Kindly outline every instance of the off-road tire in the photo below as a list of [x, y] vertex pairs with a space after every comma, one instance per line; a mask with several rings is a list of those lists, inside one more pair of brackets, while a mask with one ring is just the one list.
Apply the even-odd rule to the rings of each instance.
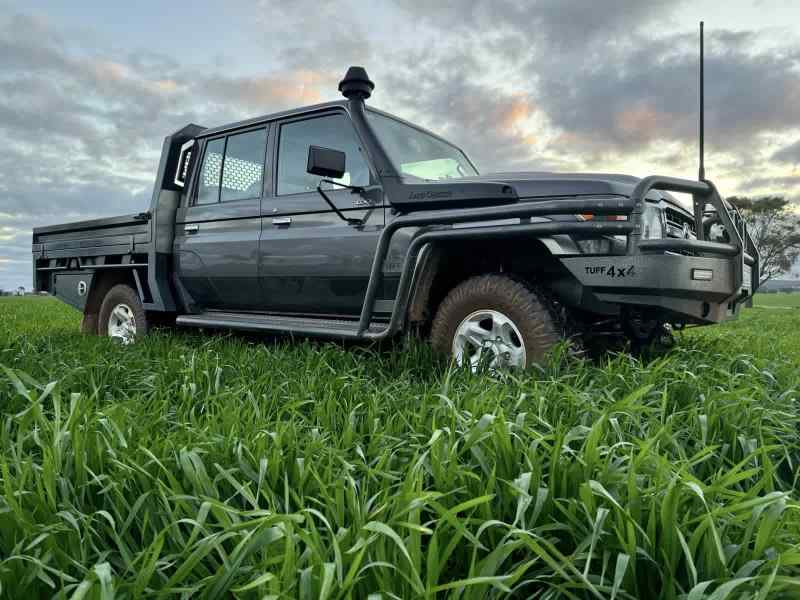
[[543, 363], [549, 350], [563, 339], [556, 319], [550, 309], [545, 297], [524, 281], [502, 274], [478, 275], [464, 281], [451, 290], [439, 306], [432, 324], [430, 337], [433, 350], [444, 356], [451, 357], [455, 335], [460, 323], [469, 315], [480, 310], [496, 310], [511, 319], [519, 331], [525, 348], [526, 366]]
[[110, 289], [105, 296], [101, 304], [97, 326], [98, 335], [103, 336], [109, 336], [108, 327], [109, 319], [114, 308], [122, 303], [131, 309], [134, 317], [135, 331], [135, 340], [145, 336], [149, 328], [149, 325], [146, 312], [142, 303], [137, 293], [129, 285], [123, 284], [117, 284]]

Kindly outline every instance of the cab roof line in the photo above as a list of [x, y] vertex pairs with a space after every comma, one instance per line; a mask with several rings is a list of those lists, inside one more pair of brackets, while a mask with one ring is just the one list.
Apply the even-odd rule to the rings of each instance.
[[197, 136], [197, 138], [204, 138], [231, 131], [261, 124], [266, 124], [279, 119], [296, 116], [300, 116], [333, 108], [338, 108], [347, 109], [347, 101], [341, 100], [339, 101], [334, 101], [303, 107], [285, 110], [248, 119], [207, 129]]
[[[268, 123], [288, 117], [301, 116], [335, 108], [348, 109], [348, 100], [338, 100], [271, 113], [219, 126], [205, 129], [197, 135], [196, 139], [211, 137], [231, 131]], [[393, 114], [369, 105], [365, 107], [367, 112], [372, 112], [391, 119], [403, 124], [456, 148], [465, 154], [465, 150], [451, 141], [434, 132]]]

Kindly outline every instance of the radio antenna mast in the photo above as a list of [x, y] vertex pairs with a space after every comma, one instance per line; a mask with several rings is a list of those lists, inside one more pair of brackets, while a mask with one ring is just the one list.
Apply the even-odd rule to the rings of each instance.
[[699, 84], [699, 170], [698, 177], [700, 181], [705, 180], [704, 157], [704, 37], [703, 32], [704, 26], [704, 22], [700, 21], [700, 41]]

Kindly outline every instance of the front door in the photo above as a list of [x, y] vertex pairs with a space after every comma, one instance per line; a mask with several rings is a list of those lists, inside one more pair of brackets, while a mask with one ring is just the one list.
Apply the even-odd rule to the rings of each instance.
[[201, 166], [187, 206], [179, 210], [176, 219], [175, 244], [178, 275], [182, 284], [198, 307], [222, 310], [257, 310], [261, 308], [261, 296], [258, 278], [258, 250], [261, 231], [261, 204], [263, 192], [267, 138], [267, 128], [263, 126], [206, 140]]
[[382, 204], [371, 205], [361, 194], [323, 183], [330, 200], [350, 218], [367, 218], [363, 227], [355, 227], [344, 222], [329, 207], [316, 189], [322, 178], [306, 173], [309, 146], [314, 145], [343, 151], [346, 155], [346, 172], [340, 183], [358, 186], [368, 186], [376, 181], [349, 116], [343, 110], [286, 120], [278, 124], [273, 145], [273, 195], [264, 201], [260, 255], [260, 273], [265, 309], [274, 312], [340, 316], [355, 316], [361, 311], [380, 229], [385, 224]]

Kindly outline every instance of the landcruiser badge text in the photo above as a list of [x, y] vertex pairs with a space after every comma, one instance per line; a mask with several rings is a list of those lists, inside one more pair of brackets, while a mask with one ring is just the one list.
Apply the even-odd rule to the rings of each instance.
[[633, 265], [615, 267], [614, 264], [610, 266], [589, 266], [585, 267], [586, 273], [592, 275], [604, 275], [610, 278], [615, 278], [634, 277], [636, 273]]
[[413, 192], [409, 194], [409, 200], [421, 200], [442, 199], [449, 198], [453, 195], [451, 191], [421, 191], [419, 192]]

